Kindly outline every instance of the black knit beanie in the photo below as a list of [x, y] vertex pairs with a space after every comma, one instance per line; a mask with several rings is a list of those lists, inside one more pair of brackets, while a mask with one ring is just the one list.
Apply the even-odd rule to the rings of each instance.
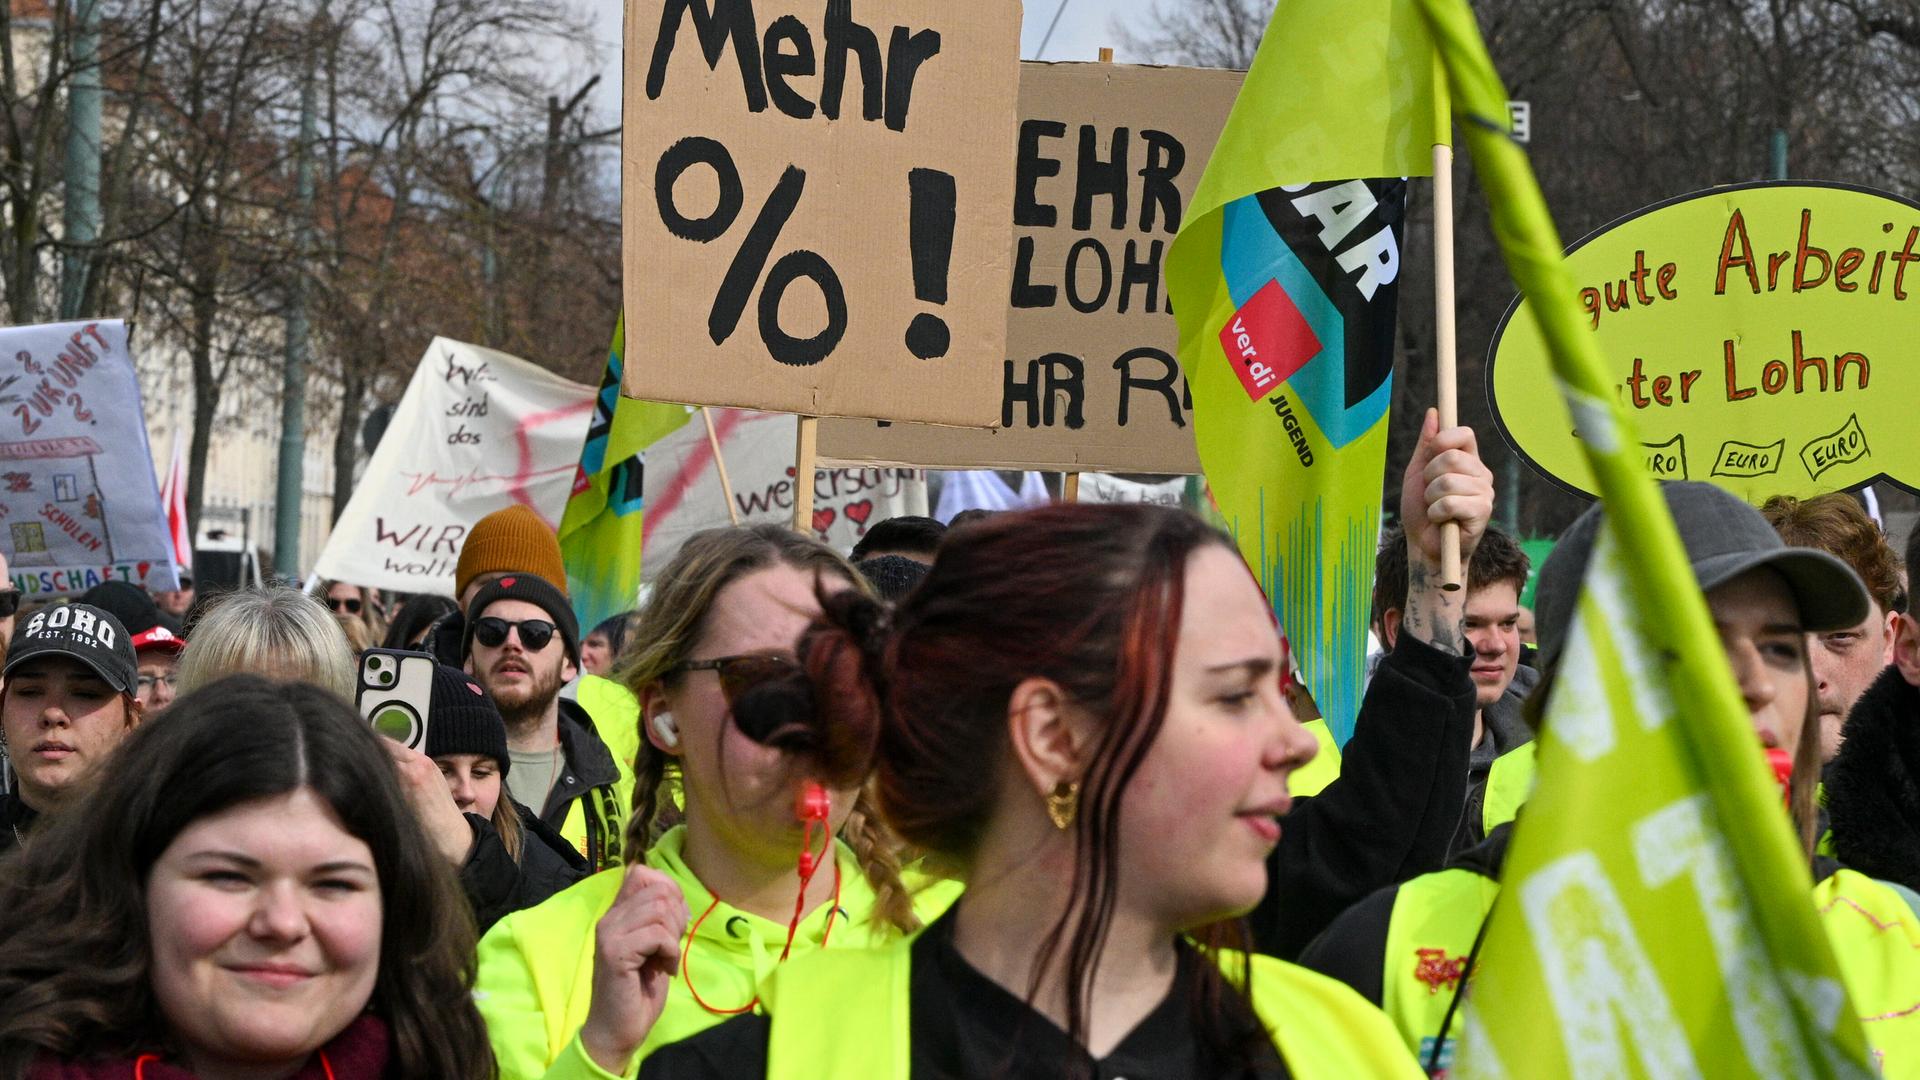
[[455, 754], [472, 754], [494, 758], [503, 778], [509, 771], [510, 759], [504, 722], [496, 707], [479, 683], [460, 669], [440, 663], [435, 670], [430, 697], [425, 752], [430, 759]]
[[511, 574], [484, 586], [466, 610], [462, 656], [471, 656], [475, 624], [489, 606], [502, 599], [518, 599], [542, 608], [556, 626], [568, 659], [577, 665], [579, 661], [579, 632], [577, 618], [565, 594], [553, 584], [534, 574]]

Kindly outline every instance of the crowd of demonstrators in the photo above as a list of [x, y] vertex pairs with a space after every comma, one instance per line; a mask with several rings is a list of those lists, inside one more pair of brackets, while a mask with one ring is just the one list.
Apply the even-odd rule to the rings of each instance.
[[[1183, 510], [1060, 505], [942, 525], [912, 516], [873, 523], [848, 558], [782, 527], [735, 527], [696, 534], [654, 575], [644, 606], [581, 632], [554, 530], [524, 506], [489, 514], [467, 532], [450, 597], [392, 597], [343, 581], [198, 596], [115, 583], [25, 611], [0, 593], [0, 731], [18, 777], [0, 807], [0, 1080], [159, 1080], [226, 1076], [676, 1080], [765, 1075], [1318, 1077], [1439, 1075], [1450, 1066], [1460, 1001], [1534, 775], [1532, 742], [1554, 691], [1604, 509], [1593, 507], [1563, 535], [1538, 575], [1538, 651], [1528, 647], [1527, 554], [1490, 523], [1495, 491], [1472, 433], [1427, 416], [1397, 492], [1399, 525], [1381, 538], [1371, 623], [1379, 648], [1349, 740], [1338, 749], [1296, 673], [1319, 660], [1315, 641], [1289, 641], [1230, 540]], [[1773, 499], [1760, 511], [1704, 483], [1662, 487], [1763, 752], [1791, 763], [1782, 796], [1814, 872], [1813, 904], [1885, 1075], [1920, 1074], [1920, 623], [1906, 609], [1899, 558], [1854, 498]], [[419, 749], [381, 738], [355, 707], [359, 653], [375, 645], [434, 657]], [[1441, 535], [1458, 528], [1465, 589], [1441, 582]], [[1919, 536], [1907, 548], [1906, 580], [1920, 570]]]
[[921, 879], [900, 869], [893, 844], [858, 782], [832, 788], [825, 820], [831, 851], [802, 892], [796, 880], [796, 855], [808, 838], [793, 811], [800, 775], [792, 755], [766, 747], [742, 730], [782, 720], [798, 676], [794, 643], [820, 608], [818, 595], [861, 591], [857, 574], [831, 549], [782, 528], [764, 526], [697, 533], [656, 578], [623, 670], [641, 704], [645, 731], [626, 846], [629, 869], [605, 871], [533, 909], [505, 918], [480, 944], [479, 990], [503, 1078], [630, 1074], [637, 1055], [753, 1008], [757, 983], [779, 962], [825, 948], [870, 945], [913, 931], [952, 898], [952, 885], [911, 890]]
[[[1776, 749], [1792, 754], [1788, 806], [1811, 859], [1820, 738], [1808, 637], [1857, 625], [1870, 609], [1867, 592], [1849, 566], [1825, 552], [1786, 545], [1757, 510], [1718, 488], [1703, 483], [1671, 483], [1662, 489], [1754, 727], [1756, 753]], [[1450, 868], [1384, 889], [1346, 912], [1303, 954], [1302, 963], [1341, 980], [1389, 1013], [1407, 1045], [1430, 1071], [1445, 1070], [1451, 1060], [1456, 1000], [1466, 987], [1487, 915], [1494, 902], [1513, 822], [1496, 827], [1484, 843], [1460, 855]], [[1537, 587], [1542, 678], [1526, 707], [1528, 721], [1537, 723], [1551, 692], [1604, 513], [1597, 505], [1568, 529], [1543, 567]], [[1920, 988], [1911, 953], [1920, 942], [1909, 935], [1859, 936], [1849, 917], [1826, 922], [1853, 1003], [1862, 1011]], [[1882, 884], [1819, 859], [1813, 864], [1820, 881], [1817, 911], [1875, 912], [1897, 919], [1907, 904]], [[1903, 1024], [1869, 1027], [1868, 1036], [1892, 1076], [1920, 1066], [1920, 1029]], [[1452, 958], [1461, 968], [1437, 973], [1424, 957]]]
[[303, 1080], [481, 1078], [495, 1074], [484, 1031], [470, 994], [473, 936], [451, 874], [414, 821], [380, 738], [338, 697], [321, 689], [237, 675], [183, 696], [162, 721], [143, 726], [104, 764], [85, 811], [51, 819], [0, 876], [0, 1075], [36, 1080], [182, 1080], [193, 1077], [270, 1076]]

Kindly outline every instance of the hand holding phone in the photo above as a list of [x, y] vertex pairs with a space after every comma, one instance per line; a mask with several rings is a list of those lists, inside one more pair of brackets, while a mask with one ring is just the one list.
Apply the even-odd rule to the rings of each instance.
[[425, 753], [433, 677], [437, 661], [427, 653], [371, 648], [362, 653], [356, 697], [361, 714], [372, 722], [376, 731], [415, 751]]

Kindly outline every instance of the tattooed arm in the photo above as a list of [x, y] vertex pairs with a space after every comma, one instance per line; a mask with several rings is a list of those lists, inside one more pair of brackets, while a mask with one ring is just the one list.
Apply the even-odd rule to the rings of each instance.
[[1480, 460], [1474, 431], [1464, 426], [1440, 430], [1436, 412], [1429, 410], [1414, 454], [1405, 472], [1401, 497], [1401, 518], [1408, 542], [1408, 592], [1401, 629], [1447, 653], [1465, 656], [1464, 616], [1466, 588], [1449, 591], [1442, 587], [1440, 567], [1441, 526], [1449, 522], [1459, 524], [1463, 573], [1491, 517], [1494, 494], [1492, 474]]

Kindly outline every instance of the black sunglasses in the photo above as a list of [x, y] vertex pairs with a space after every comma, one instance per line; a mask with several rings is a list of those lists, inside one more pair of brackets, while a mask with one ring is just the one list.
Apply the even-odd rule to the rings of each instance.
[[362, 609], [362, 601], [357, 598], [350, 598], [342, 599], [331, 597], [327, 597], [324, 602], [331, 611], [338, 612], [344, 609], [349, 614], [359, 614]]
[[21, 593], [19, 589], [7, 589], [0, 592], [0, 619], [16, 614], [20, 605]]
[[685, 661], [671, 670], [670, 674], [706, 670], [715, 671], [724, 697], [741, 732], [758, 743], [790, 750], [807, 750], [813, 739], [800, 737], [809, 732], [804, 722], [813, 714], [812, 689], [804, 669], [792, 658], [777, 655], [751, 654]]
[[506, 641], [509, 630], [517, 629], [521, 644], [527, 651], [537, 653], [543, 650], [552, 640], [557, 628], [555, 624], [546, 620], [532, 619], [513, 622], [494, 616], [487, 616], [474, 620], [474, 637], [481, 644], [490, 648], [499, 647]]

